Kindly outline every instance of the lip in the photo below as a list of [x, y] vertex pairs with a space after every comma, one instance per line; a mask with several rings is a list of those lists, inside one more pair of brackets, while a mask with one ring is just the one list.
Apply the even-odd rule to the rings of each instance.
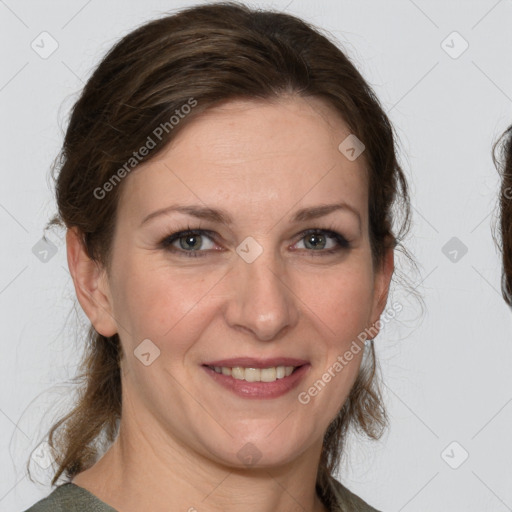
[[246, 357], [240, 357], [236, 358], [226, 359], [202, 363], [207, 366], [228, 367], [232, 368], [237, 366], [249, 368], [260, 368], [258, 369], [281, 366], [292, 366], [297, 367], [309, 364], [309, 361], [295, 358], [283, 357], [278, 357], [261, 359]]
[[[292, 374], [272, 382], [250, 382], [243, 380], [236, 379], [231, 376], [218, 373], [207, 365], [201, 366], [215, 382], [242, 398], [255, 399], [271, 399], [280, 397], [288, 393], [297, 386], [309, 371], [311, 365], [306, 363], [295, 369]], [[263, 361], [261, 360], [256, 361], [262, 366], [251, 366], [257, 368], [264, 368], [277, 365], [273, 364], [268, 365], [268, 361], [299, 361], [290, 359], [276, 359]], [[234, 360], [215, 361], [214, 363], [222, 363], [224, 364], [215, 364], [210, 366], [227, 366], [231, 365], [233, 361], [247, 361], [247, 359], [238, 359]], [[283, 366], [300, 366], [296, 364], [289, 364]], [[239, 366], [243, 366], [252, 367], [245, 364], [239, 364]], [[229, 365], [224, 363], [229, 361]]]

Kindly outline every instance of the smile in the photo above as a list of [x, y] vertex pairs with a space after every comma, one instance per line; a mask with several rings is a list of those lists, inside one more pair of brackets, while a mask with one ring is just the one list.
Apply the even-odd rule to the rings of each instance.
[[243, 380], [249, 382], [273, 382], [277, 380], [290, 376], [297, 367], [293, 366], [281, 366], [265, 368], [237, 367], [224, 367], [214, 366], [216, 367], [208, 366], [216, 372], [223, 375], [230, 376], [238, 380]]
[[203, 365], [202, 367], [213, 380], [217, 384], [222, 388], [226, 389], [238, 396], [243, 398], [258, 399], [271, 399], [280, 397], [287, 394], [299, 385], [311, 368], [311, 364], [304, 364], [300, 366], [281, 366], [261, 368], [257, 368], [236, 366], [232, 367]]

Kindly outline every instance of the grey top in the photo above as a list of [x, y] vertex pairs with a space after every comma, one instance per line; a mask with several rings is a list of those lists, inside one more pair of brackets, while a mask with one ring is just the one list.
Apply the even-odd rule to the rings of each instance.
[[[47, 497], [40, 500], [23, 512], [118, 512], [113, 508], [105, 503], [87, 490], [73, 483], [69, 482], [60, 485], [53, 490]], [[336, 480], [332, 478], [329, 481], [329, 488], [325, 490], [332, 498], [335, 504], [330, 510], [333, 512], [379, 512], [349, 490]]]

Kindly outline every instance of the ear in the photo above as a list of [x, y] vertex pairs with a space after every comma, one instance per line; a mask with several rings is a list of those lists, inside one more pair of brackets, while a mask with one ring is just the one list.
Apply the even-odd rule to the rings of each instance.
[[380, 329], [376, 324], [378, 322], [387, 302], [391, 280], [394, 270], [394, 247], [387, 247], [380, 269], [376, 269], [374, 283], [374, 302], [372, 312], [372, 318], [371, 331], [376, 333], [374, 337], [379, 333]]
[[88, 254], [78, 228], [72, 227], [67, 230], [66, 236], [67, 258], [69, 268], [74, 284], [76, 294], [81, 306], [97, 332], [107, 337], [112, 336], [117, 332], [117, 326], [112, 314], [112, 301], [106, 273], [97, 262], [91, 259]]

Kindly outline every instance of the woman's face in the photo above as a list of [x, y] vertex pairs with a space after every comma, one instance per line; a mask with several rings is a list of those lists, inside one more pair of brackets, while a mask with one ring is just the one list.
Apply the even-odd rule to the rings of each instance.
[[[112, 254], [112, 274], [97, 281], [106, 298], [105, 307], [87, 306], [96, 329], [107, 337], [118, 331], [123, 347], [123, 416], [153, 439], [186, 448], [215, 461], [232, 466], [284, 464], [307, 452], [318, 455], [324, 432], [343, 405], [356, 378], [364, 350], [354, 351], [350, 362], [343, 356], [362, 332], [380, 318], [394, 263], [391, 250], [382, 271], [373, 268], [369, 243], [367, 179], [363, 155], [352, 161], [337, 148], [351, 131], [320, 99], [294, 97], [271, 102], [234, 101], [205, 113], [187, 125], [168, 148], [124, 178]], [[284, 379], [282, 369], [252, 370], [227, 370], [231, 367], [270, 367], [303, 366]], [[238, 357], [257, 361], [225, 361], [222, 375], [206, 366]], [[166, 244], [161, 243], [169, 235], [190, 229], [196, 233], [178, 237]], [[157, 214], [160, 209], [187, 207], [189, 212], [173, 210]], [[342, 205], [321, 212], [328, 205]], [[342, 370], [335, 363], [343, 358]], [[265, 382], [247, 382], [261, 377]]]

